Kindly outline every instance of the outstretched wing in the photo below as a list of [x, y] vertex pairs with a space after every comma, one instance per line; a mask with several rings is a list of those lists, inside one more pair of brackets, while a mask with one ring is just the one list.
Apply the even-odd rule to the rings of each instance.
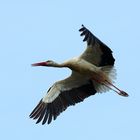
[[112, 65], [113, 67], [115, 60], [112, 54], [112, 50], [106, 45], [102, 42], [94, 35], [83, 25], [82, 24], [82, 28], [78, 30], [82, 33], [79, 35], [84, 36], [83, 42], [84, 41], [88, 42], [87, 43], [87, 48], [84, 52], [80, 57], [93, 64], [97, 66], [103, 66]]
[[47, 95], [44, 98], [43, 97], [35, 108], [30, 115], [30, 118], [37, 119], [37, 122], [35, 123], [39, 123], [41, 120], [43, 125], [44, 124], [47, 122], [48, 124], [51, 123], [52, 119], [54, 119], [55, 120], [59, 114], [65, 110], [69, 106], [74, 105], [77, 103], [81, 102], [86, 98], [96, 93], [96, 91], [93, 85], [92, 81], [91, 81], [80, 75], [74, 72], [73, 72], [71, 76], [70, 77], [66, 79], [55, 83], [48, 91]]

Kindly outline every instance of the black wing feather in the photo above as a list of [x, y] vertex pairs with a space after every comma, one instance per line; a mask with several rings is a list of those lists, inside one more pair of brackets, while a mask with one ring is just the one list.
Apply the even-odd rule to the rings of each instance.
[[99, 65], [99, 66], [114, 65], [115, 60], [112, 54], [112, 50], [105, 44], [101, 41], [93, 34], [83, 25], [82, 24], [82, 28], [78, 30], [82, 33], [79, 35], [84, 36], [85, 36], [83, 40], [83, 41], [87, 41], [88, 46], [90, 46], [90, 45], [94, 47], [95, 43], [98, 43], [100, 47], [100, 48], [103, 53], [101, 57], [101, 61]]
[[75, 105], [77, 103], [81, 102], [86, 98], [90, 96], [95, 94], [96, 93], [96, 89], [95, 91], [92, 81], [89, 81], [88, 83], [80, 87], [71, 89], [70, 91], [64, 91], [51, 103], [45, 103], [41, 100], [37, 106], [30, 115], [30, 118], [37, 119], [37, 122], [35, 123], [38, 123], [42, 121], [42, 124], [45, 124], [47, 122], [49, 125], [51, 122], [53, 118], [55, 120], [60, 113], [67, 109], [68, 106]]

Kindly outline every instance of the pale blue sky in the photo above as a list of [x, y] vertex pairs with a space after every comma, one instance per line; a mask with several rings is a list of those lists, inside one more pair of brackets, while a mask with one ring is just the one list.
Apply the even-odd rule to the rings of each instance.
[[[98, 0], [73, 0], [69, 1], [63, 0], [10, 0], [0, 0], [0, 63], [1, 67], [0, 72], [0, 92], [1, 90], [0, 99], [0, 128], [1, 132], [0, 137], [1, 140], [26, 140], [30, 139], [39, 140], [43, 139], [80, 140], [90, 139], [99, 140], [140, 140], [140, 93], [139, 89], [140, 53], [140, 4], [139, 0], [119, 0], [115, 1], [109, 0], [104, 1]], [[88, 28], [99, 38], [111, 48], [116, 59], [116, 63], [115, 63], [118, 75], [116, 81], [116, 85], [128, 92], [130, 96], [126, 98], [117, 95], [113, 92], [98, 94], [87, 99], [84, 102], [69, 108], [54, 121], [49, 125], [42, 126], [41, 124], [36, 125], [34, 120], [29, 119], [29, 114], [51, 85], [56, 81], [64, 78], [70, 74], [70, 71], [66, 69], [39, 68], [31, 68], [30, 63], [51, 59], [61, 62], [72, 57], [80, 54], [85, 48], [86, 43], [83, 43], [78, 31], [81, 26], [82, 23]]]

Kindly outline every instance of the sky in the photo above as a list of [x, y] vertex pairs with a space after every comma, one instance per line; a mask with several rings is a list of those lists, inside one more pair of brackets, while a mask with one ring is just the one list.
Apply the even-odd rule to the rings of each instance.
[[[99, 0], [72, 0], [68, 1], [62, 0], [57, 1], [53, 0], [0, 0], [0, 86], [0, 131], [1, 129], [0, 139], [9, 140], [25, 140], [32, 139], [36, 140], [47, 139], [57, 139], [66, 140], [78, 139], [83, 140], [87, 139], [102, 140], [125, 140], [123, 139], [132, 140], [140, 140], [140, 109], [139, 79], [140, 63], [140, 38], [140, 0], [116, 0], [118, 1], [107, 0], [103, 1]], [[95, 34], [99, 38], [112, 49], [115, 60], [115, 66], [117, 70], [117, 76], [116, 85], [120, 88], [129, 93], [129, 98], [122, 97], [111, 91], [103, 94], [97, 94], [85, 100], [81, 103], [74, 106], [70, 107], [64, 112], [54, 121], [49, 125], [34, 124], [36, 122], [29, 118], [29, 115], [38, 102], [46, 93], [49, 87], [56, 81], [64, 78], [70, 75], [71, 71], [67, 69], [63, 69], [40, 67], [35, 68], [31, 67], [32, 63], [51, 59], [60, 62], [81, 54], [86, 47], [86, 43], [83, 43], [78, 31], [81, 26], [83, 24]]]

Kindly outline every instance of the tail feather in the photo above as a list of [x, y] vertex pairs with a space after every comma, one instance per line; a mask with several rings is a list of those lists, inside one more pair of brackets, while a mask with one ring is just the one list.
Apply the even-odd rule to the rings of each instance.
[[101, 67], [101, 70], [106, 74], [109, 79], [110, 82], [113, 83], [114, 83], [114, 80], [116, 80], [116, 74], [117, 76], [116, 70], [114, 66], [103, 66], [105, 67]]
[[[110, 83], [114, 83], [114, 81], [116, 78], [116, 68], [115, 70], [114, 66], [105, 66], [101, 67], [101, 70], [104, 72], [108, 79]], [[92, 81], [97, 92], [101, 93], [106, 92], [110, 90], [110, 88], [104, 85], [93, 80], [94, 81]]]

